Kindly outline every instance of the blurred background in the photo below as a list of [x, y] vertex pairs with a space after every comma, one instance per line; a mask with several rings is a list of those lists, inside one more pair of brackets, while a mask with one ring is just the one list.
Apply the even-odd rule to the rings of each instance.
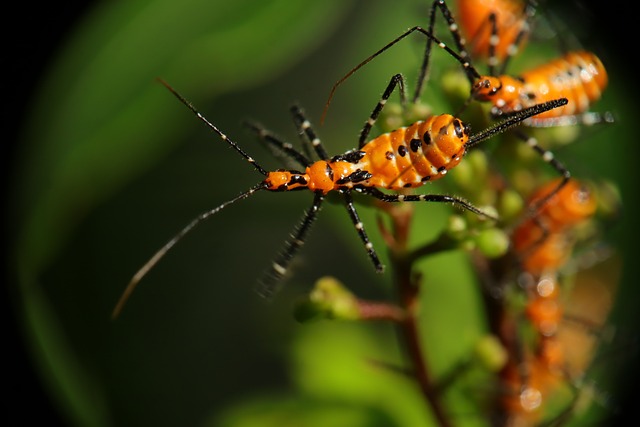
[[[24, 425], [46, 417], [49, 425], [89, 426], [190, 425], [224, 425], [241, 402], [294, 393], [301, 380], [293, 375], [302, 353], [314, 347], [304, 340], [314, 335], [318, 359], [332, 358], [332, 336], [344, 349], [353, 337], [361, 337], [374, 353], [395, 345], [391, 329], [373, 326], [376, 335], [349, 335], [350, 325], [333, 329], [296, 324], [290, 312], [294, 303], [321, 275], [336, 275], [363, 297], [376, 298], [388, 295], [388, 282], [374, 273], [341, 206], [326, 205], [296, 265], [296, 272], [279, 297], [268, 304], [256, 297], [254, 284], [312, 200], [308, 194], [258, 194], [223, 211], [182, 241], [141, 283], [117, 321], [110, 320], [110, 312], [130, 278], [140, 265], [194, 216], [229, 199], [258, 182], [261, 176], [207, 130], [154, 79], [162, 76], [266, 168], [280, 167], [242, 125], [242, 120], [253, 118], [289, 141], [298, 142], [288, 110], [293, 101], [304, 107], [330, 153], [341, 153], [354, 146], [361, 127], [393, 72], [413, 73], [419, 62], [419, 43], [405, 43], [340, 88], [323, 126], [317, 123], [332, 84], [359, 61], [410, 26], [423, 24], [428, 2], [343, 1], [309, 2], [288, 0], [200, 1], [140, 1], [45, 4], [32, 11], [18, 4], [20, 31], [10, 37], [5, 84], [10, 96], [4, 108], [9, 137], [3, 147], [6, 199], [4, 238], [7, 256], [5, 324], [9, 333], [10, 406], [8, 416]], [[596, 110], [613, 110], [619, 119], [614, 129], [598, 133], [570, 155], [557, 153], [578, 176], [604, 177], [618, 183], [624, 203], [624, 215], [611, 232], [610, 241], [620, 249], [624, 263], [613, 319], [632, 343], [637, 335], [636, 245], [638, 197], [634, 116], [637, 112], [637, 84], [630, 62], [634, 47], [620, 36], [620, 28], [630, 24], [630, 15], [598, 4], [559, 2], [557, 13], [575, 22], [578, 40], [601, 57], [609, 70], [610, 87]], [[376, 246], [382, 247], [371, 211], [362, 207]], [[633, 368], [619, 388], [631, 390], [637, 374]], [[443, 321], [442, 333], [451, 335], [456, 326]]]

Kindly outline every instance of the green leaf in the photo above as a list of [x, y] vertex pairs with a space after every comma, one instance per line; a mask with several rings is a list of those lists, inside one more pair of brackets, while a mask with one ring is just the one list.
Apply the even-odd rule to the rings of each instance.
[[23, 143], [25, 150], [23, 187], [19, 189], [21, 216], [26, 217], [19, 244], [19, 260], [24, 272], [38, 272], [48, 265], [81, 217], [157, 159], [167, 154], [187, 124], [193, 124], [191, 116], [176, 113], [175, 102], [153, 79], [160, 76], [191, 97], [194, 103], [266, 81], [299, 61], [331, 33], [331, 23], [337, 24], [348, 8], [349, 2], [299, 2], [292, 0], [277, 0], [258, 2], [248, 0], [231, 2], [194, 0], [187, 2], [137, 0], [105, 3], [90, 13], [52, 67], [33, 109]]
[[345, 15], [351, 1], [301, 2], [294, 0], [255, 1], [251, 0], [219, 1], [128, 0], [102, 3], [89, 12], [51, 65], [32, 108], [20, 145], [22, 149], [15, 189], [14, 216], [20, 219], [15, 258], [24, 318], [39, 364], [53, 391], [79, 425], [109, 425], [109, 414], [96, 381], [66, 340], [62, 325], [41, 289], [40, 277], [58, 257], [84, 217], [135, 176], [169, 153], [186, 127], [194, 124], [192, 115], [177, 113], [176, 102], [154, 79], [161, 76], [190, 96], [196, 103], [269, 81], [307, 56], [327, 38]]

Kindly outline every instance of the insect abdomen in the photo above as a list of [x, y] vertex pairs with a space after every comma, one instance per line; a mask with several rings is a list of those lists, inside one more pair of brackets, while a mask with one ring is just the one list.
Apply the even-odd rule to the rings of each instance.
[[419, 121], [408, 127], [401, 128], [389, 133], [381, 135], [364, 146], [362, 150], [366, 153], [362, 161], [368, 163], [366, 169], [373, 175], [369, 180], [370, 185], [382, 188], [395, 190], [423, 185], [426, 181], [439, 179], [450, 169], [456, 166], [460, 161], [465, 150], [464, 145], [468, 139], [468, 130], [460, 120], [447, 114], [438, 116], [433, 116], [424, 121]]
[[521, 76], [525, 83], [524, 90], [524, 95], [530, 97], [529, 105], [565, 97], [569, 100], [567, 105], [537, 115], [534, 120], [582, 113], [588, 110], [593, 103], [599, 99], [608, 83], [608, 77], [605, 69], [601, 61], [595, 54], [585, 51], [577, 51], [568, 53], [562, 57], [549, 62], [525, 73]]

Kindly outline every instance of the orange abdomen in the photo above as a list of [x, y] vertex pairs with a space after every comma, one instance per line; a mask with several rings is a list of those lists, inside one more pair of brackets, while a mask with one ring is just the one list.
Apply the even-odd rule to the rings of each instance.
[[524, 84], [521, 96], [525, 107], [538, 103], [565, 97], [569, 101], [567, 105], [537, 115], [533, 120], [579, 114], [587, 111], [593, 103], [599, 100], [608, 83], [608, 76], [603, 64], [595, 54], [585, 51], [575, 51], [521, 74]]
[[468, 130], [460, 120], [452, 116], [445, 114], [437, 116], [433, 116], [424, 121], [419, 121], [408, 127], [401, 128], [389, 133], [381, 135], [368, 143], [361, 149], [366, 153], [362, 160], [363, 168], [372, 174], [372, 178], [368, 180], [369, 184], [376, 187], [396, 190], [403, 188], [418, 187], [428, 181], [439, 179], [449, 170], [459, 163], [465, 151], [465, 144], [468, 140]]

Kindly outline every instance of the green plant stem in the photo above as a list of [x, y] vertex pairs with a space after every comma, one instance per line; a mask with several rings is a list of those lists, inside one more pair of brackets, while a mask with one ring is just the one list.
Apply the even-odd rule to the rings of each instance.
[[451, 427], [451, 423], [447, 416], [439, 398], [437, 389], [428, 368], [424, 354], [423, 342], [420, 338], [418, 316], [420, 307], [419, 296], [419, 283], [421, 278], [413, 270], [413, 263], [415, 258], [408, 249], [408, 237], [413, 210], [410, 206], [382, 206], [391, 217], [393, 230], [390, 234], [387, 230], [383, 230], [383, 234], [389, 245], [394, 281], [400, 300], [400, 304], [404, 309], [406, 313], [403, 320], [399, 324], [399, 331], [402, 338], [409, 358], [413, 366], [414, 375], [428, 404], [431, 408], [434, 416], [441, 427]]

